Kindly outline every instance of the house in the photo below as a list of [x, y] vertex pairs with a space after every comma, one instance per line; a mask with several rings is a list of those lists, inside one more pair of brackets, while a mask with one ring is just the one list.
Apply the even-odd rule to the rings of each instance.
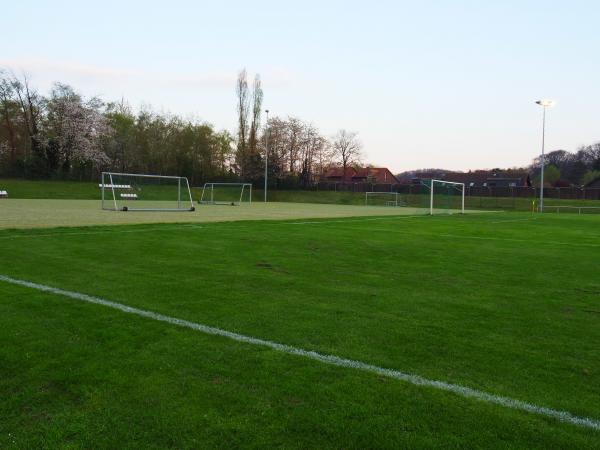
[[525, 184], [522, 178], [514, 178], [496, 177], [487, 178], [484, 186], [491, 187], [513, 187], [524, 186]]
[[464, 183], [466, 187], [497, 187], [499, 188], [527, 186], [527, 173], [523, 172], [510, 171], [501, 174], [495, 171], [483, 170], [477, 170], [461, 173], [449, 173], [443, 180]]
[[339, 183], [362, 183], [385, 184], [399, 184], [399, 180], [394, 176], [390, 170], [386, 168], [364, 167], [346, 167], [345, 177], [343, 167], [332, 167], [326, 172], [322, 178], [323, 181]]

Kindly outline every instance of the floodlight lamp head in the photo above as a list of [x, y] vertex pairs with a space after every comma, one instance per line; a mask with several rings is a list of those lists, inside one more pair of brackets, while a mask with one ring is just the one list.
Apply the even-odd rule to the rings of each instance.
[[541, 100], [535, 101], [537, 102], [535, 103], [543, 107], [550, 107], [554, 106], [555, 102], [555, 101], [548, 99], [545, 99]]

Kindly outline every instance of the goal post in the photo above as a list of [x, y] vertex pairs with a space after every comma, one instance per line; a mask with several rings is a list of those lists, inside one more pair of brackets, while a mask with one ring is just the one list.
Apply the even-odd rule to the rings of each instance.
[[110, 172], [102, 172], [99, 187], [101, 191], [101, 204], [103, 210], [124, 211], [194, 211], [195, 209], [189, 183], [187, 177]]
[[239, 205], [243, 203], [252, 204], [252, 183], [232, 183], [210, 182], [204, 184], [199, 204], [212, 205]]
[[428, 207], [430, 216], [437, 213], [449, 213], [447, 214], [459, 213], [464, 214], [465, 210], [465, 184], [463, 183], [432, 179], [421, 182], [429, 188], [429, 203]]
[[365, 206], [386, 206], [390, 207], [407, 206], [407, 202], [400, 193], [396, 192], [381, 192], [372, 191], [368, 192], [365, 192]]

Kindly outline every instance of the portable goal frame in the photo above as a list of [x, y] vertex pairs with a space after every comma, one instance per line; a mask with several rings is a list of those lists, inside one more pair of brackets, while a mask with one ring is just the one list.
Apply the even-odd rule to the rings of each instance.
[[[157, 175], [108, 172], [102, 172], [100, 185], [101, 191], [101, 204], [103, 210], [122, 211], [195, 211], [194, 204], [188, 180], [186, 177]], [[131, 185], [115, 184], [113, 177], [131, 178], [133, 180], [137, 178], [161, 180], [173, 180], [173, 188], [177, 184], [177, 198], [169, 201], [178, 205], [175, 207], [134, 207], [126, 206], [119, 208], [117, 199], [120, 194], [115, 190], [124, 189], [132, 189]], [[112, 194], [112, 202], [106, 199], [106, 189], [109, 189]], [[114, 207], [107, 207], [111, 202]], [[143, 198], [138, 201], [143, 204]], [[138, 199], [137, 195], [131, 198]]]
[[370, 191], [365, 193], [365, 206], [374, 206], [369, 204], [369, 197], [382, 197], [390, 199], [385, 201], [385, 205], [374, 205], [377, 206], [391, 206], [395, 207], [400, 206], [406, 206], [406, 204], [401, 198], [401, 194], [397, 192], [384, 192]]
[[[248, 191], [248, 203], [252, 203], [252, 183], [229, 183], [211, 182], [204, 184], [199, 204], [226, 205], [240, 205], [243, 201], [244, 193]], [[229, 200], [215, 200], [215, 187], [236, 187], [236, 186], [240, 188], [240, 192], [239, 199]]]

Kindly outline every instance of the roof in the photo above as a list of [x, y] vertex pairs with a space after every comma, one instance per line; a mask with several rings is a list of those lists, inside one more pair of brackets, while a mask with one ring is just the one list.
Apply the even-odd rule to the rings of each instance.
[[[329, 168], [327, 172], [325, 173], [325, 177], [329, 178], [338, 177], [343, 177], [344, 175], [344, 171], [342, 167], [331, 167], [333, 168]], [[347, 167], [346, 174], [347, 176], [355, 172], [354, 168], [350, 167]]]
[[[385, 184], [396, 184], [400, 182], [398, 180], [388, 168], [378, 167], [361, 167], [357, 168], [351, 167], [347, 167], [346, 172], [346, 176], [344, 181], [349, 182], [365, 181], [368, 178], [373, 178], [374, 183]], [[331, 167], [324, 175], [325, 178], [337, 178], [344, 179], [344, 171], [342, 167]]]

